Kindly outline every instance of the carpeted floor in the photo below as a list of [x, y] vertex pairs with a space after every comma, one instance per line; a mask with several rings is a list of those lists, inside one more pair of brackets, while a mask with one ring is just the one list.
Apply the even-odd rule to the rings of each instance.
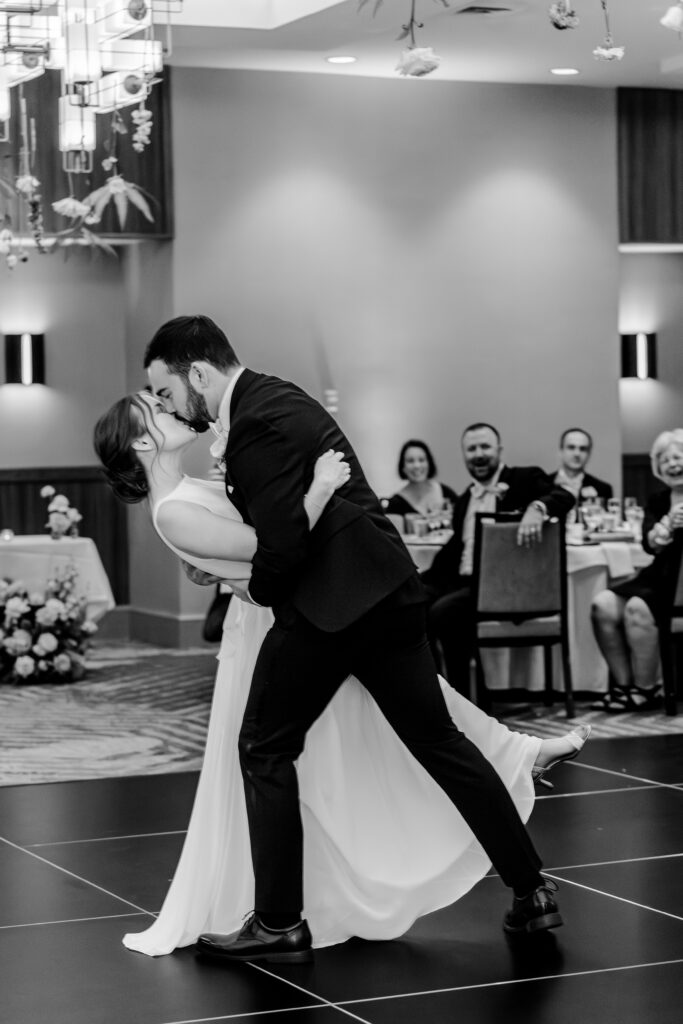
[[[96, 645], [89, 654], [87, 678], [77, 683], [60, 686], [0, 687], [0, 785], [155, 774], [198, 769], [201, 764], [214, 680], [217, 650], [204, 647], [179, 651], [137, 644], [133, 645]], [[660, 712], [610, 715], [590, 710], [590, 703], [577, 703], [577, 720], [592, 723], [595, 737], [657, 736], [683, 732], [683, 714], [669, 719]], [[567, 723], [561, 703], [548, 710], [537, 704], [512, 706], [500, 703], [494, 709], [508, 725], [543, 737], [567, 732]]]

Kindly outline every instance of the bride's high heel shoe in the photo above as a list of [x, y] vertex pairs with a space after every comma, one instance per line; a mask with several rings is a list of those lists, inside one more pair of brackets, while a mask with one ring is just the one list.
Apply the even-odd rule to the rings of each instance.
[[532, 777], [533, 781], [550, 789], [554, 788], [554, 784], [544, 777], [552, 768], [563, 762], [575, 759], [585, 744], [591, 733], [591, 726], [584, 724], [562, 737], [571, 744], [573, 749], [553, 759], [545, 766], [536, 765], [532, 766]]

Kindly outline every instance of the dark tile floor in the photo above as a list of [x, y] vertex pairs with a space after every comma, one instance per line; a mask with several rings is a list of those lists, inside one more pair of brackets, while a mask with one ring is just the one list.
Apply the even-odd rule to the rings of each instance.
[[680, 1024], [683, 998], [683, 736], [663, 737], [591, 741], [580, 762], [562, 766], [553, 773], [556, 790], [538, 801], [530, 827], [550, 875], [558, 880], [565, 928], [533, 939], [506, 939], [499, 925], [509, 897], [498, 878], [490, 875], [457, 904], [420, 920], [405, 937], [390, 943], [369, 943], [358, 940], [316, 952], [315, 964], [292, 968], [248, 965], [231, 968], [197, 959], [190, 948], [157, 960], [127, 951], [120, 943], [123, 932], [139, 929], [160, 906], [181, 847], [196, 780], [194, 773], [0, 788], [0, 1024], [171, 1024], [228, 1021], [252, 1024], [334, 1024], [345, 1019], [375, 1024], [511, 1024], [518, 1021], [528, 1024]]

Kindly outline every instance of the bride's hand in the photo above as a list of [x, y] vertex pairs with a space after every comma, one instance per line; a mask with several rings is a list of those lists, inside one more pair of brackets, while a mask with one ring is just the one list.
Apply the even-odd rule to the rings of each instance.
[[350, 465], [344, 461], [344, 454], [330, 449], [318, 458], [315, 464], [313, 482], [334, 491], [342, 487], [350, 479]]

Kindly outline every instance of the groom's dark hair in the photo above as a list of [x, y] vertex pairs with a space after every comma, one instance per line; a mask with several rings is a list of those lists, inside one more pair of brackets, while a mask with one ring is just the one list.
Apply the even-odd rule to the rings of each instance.
[[186, 376], [192, 363], [196, 361], [205, 361], [223, 371], [239, 364], [239, 360], [225, 334], [212, 319], [204, 315], [178, 316], [164, 323], [157, 331], [147, 347], [144, 359], [144, 367], [148, 368], [153, 361], [158, 360], [164, 362], [171, 373]]

